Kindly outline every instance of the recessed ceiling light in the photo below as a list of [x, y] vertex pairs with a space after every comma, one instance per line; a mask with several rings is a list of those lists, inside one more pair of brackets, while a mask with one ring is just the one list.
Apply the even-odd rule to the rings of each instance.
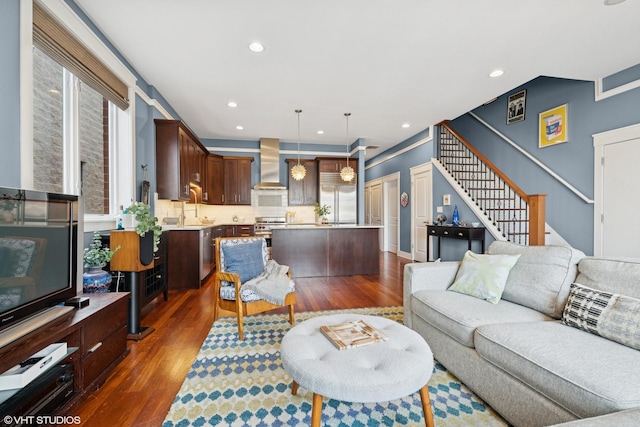
[[260, 52], [264, 51], [265, 48], [263, 44], [259, 42], [255, 41], [253, 42], [251, 42], [248, 47], [253, 52], [259, 53]]
[[318, 129], [317, 134], [322, 135], [324, 134], [324, 131], [323, 130], [319, 130]]
[[235, 102], [231, 101], [227, 103], [227, 106], [231, 108], [235, 108], [239, 105]]
[[404, 123], [400, 126], [402, 126], [402, 128], [409, 128], [410, 126], [410, 124], [408, 123]]
[[235, 128], [238, 130], [243, 130], [244, 128], [243, 126], [239, 125], [238, 124]]
[[488, 75], [493, 78], [501, 76], [504, 74], [504, 71], [500, 69], [497, 69], [493, 71]]
[[608, 6], [615, 5], [619, 4], [625, 1], [626, 0], [605, 0], [604, 3], [604, 4]]

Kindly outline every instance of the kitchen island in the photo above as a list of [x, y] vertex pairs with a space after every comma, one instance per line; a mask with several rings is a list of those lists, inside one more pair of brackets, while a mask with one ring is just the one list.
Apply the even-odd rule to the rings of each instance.
[[302, 224], [288, 224], [288, 225], [272, 227], [272, 258], [280, 264], [290, 266], [293, 277], [312, 277], [335, 276], [363, 274], [379, 274], [379, 236], [380, 226], [350, 225], [324, 225]]

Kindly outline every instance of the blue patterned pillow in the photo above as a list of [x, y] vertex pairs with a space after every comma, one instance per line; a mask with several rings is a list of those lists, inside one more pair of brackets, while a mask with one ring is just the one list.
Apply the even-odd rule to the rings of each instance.
[[603, 337], [640, 351], [640, 300], [622, 295], [597, 290], [575, 283], [571, 287], [569, 297], [562, 316], [562, 322], [567, 325], [578, 328]]
[[221, 246], [224, 256], [224, 271], [238, 274], [242, 283], [243, 283], [257, 276], [264, 271], [264, 262], [262, 256], [262, 250], [263, 240], [255, 240], [243, 241], [239, 240], [227, 242]]

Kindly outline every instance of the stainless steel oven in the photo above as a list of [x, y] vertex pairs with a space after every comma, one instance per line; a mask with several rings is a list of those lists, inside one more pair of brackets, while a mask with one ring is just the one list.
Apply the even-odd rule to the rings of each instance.
[[270, 252], [271, 252], [272, 225], [283, 225], [287, 222], [284, 217], [255, 217], [254, 232], [256, 236], [260, 237], [264, 237], [266, 241]]

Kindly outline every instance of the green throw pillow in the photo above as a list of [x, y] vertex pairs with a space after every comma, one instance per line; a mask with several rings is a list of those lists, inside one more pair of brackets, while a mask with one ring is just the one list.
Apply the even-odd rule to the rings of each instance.
[[478, 254], [468, 251], [465, 254], [453, 284], [447, 290], [465, 294], [483, 299], [495, 304], [499, 302], [511, 269], [516, 263], [520, 255], [488, 255]]

